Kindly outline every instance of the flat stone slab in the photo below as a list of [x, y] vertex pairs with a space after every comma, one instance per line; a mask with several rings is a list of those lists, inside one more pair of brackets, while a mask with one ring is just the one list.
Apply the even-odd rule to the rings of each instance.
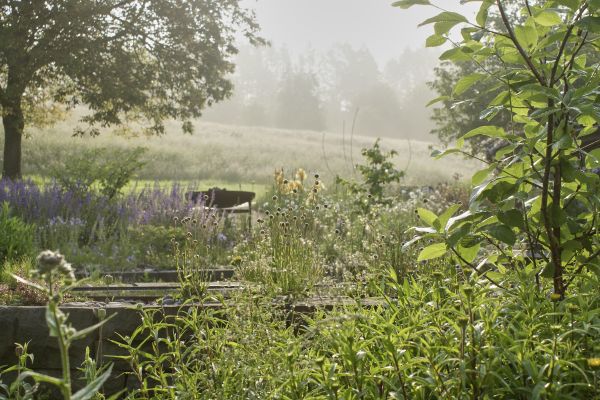
[[[118, 281], [125, 283], [131, 283], [147, 281], [178, 282], [179, 280], [179, 273], [175, 270], [148, 270], [144, 271], [110, 271], [100, 272], [101, 277], [109, 275]], [[207, 281], [220, 281], [234, 278], [235, 270], [231, 268], [207, 268], [202, 271]], [[91, 274], [84, 272], [79, 272], [75, 275], [80, 279], [85, 278], [89, 278]]]
[[[130, 300], [144, 302], [146, 303], [155, 301], [166, 296], [173, 296], [179, 294], [182, 286], [178, 283], [139, 283], [135, 284], [126, 284], [104, 285], [99, 286], [87, 285], [81, 286], [72, 290], [73, 294], [90, 299], [98, 301], [116, 301]], [[220, 294], [225, 297], [229, 297], [232, 292], [240, 290], [246, 287], [239, 282], [208, 282], [206, 288], [206, 292], [213, 295]]]

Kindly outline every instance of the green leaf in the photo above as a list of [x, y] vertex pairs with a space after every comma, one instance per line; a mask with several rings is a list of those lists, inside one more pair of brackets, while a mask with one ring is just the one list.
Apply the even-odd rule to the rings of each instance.
[[426, 47], [437, 47], [443, 45], [446, 41], [447, 40], [444, 36], [437, 34], [436, 34], [429, 36], [426, 40]]
[[19, 380], [22, 381], [28, 378], [32, 378], [37, 382], [43, 382], [51, 384], [59, 387], [63, 386], [63, 382], [61, 379], [53, 377], [32, 371], [26, 371], [19, 375]]
[[32, 287], [45, 293], [49, 291], [44, 287], [35, 283], [20, 277], [16, 275], [11, 273], [10, 275], [18, 282], [28, 286]]
[[512, 229], [505, 225], [501, 224], [496, 224], [490, 226], [486, 228], [487, 233], [494, 238], [506, 244], [511, 246], [515, 244], [516, 240], [516, 236]]
[[541, 273], [541, 276], [547, 278], [552, 278], [554, 277], [555, 267], [553, 263], [551, 262], [550, 262], [546, 264]]
[[482, 3], [482, 4], [480, 8], [476, 17], [476, 22], [483, 28], [486, 24], [488, 16], [488, 12], [489, 8], [493, 5], [493, 1], [487, 0]]
[[454, 88], [453, 94], [457, 96], [461, 95], [465, 92], [475, 84], [483, 80], [487, 75], [479, 73], [475, 73], [462, 77], [456, 84]]
[[415, 5], [431, 5], [431, 3], [427, 0], [399, 0], [401, 1], [396, 1], [391, 5], [394, 7], [398, 7], [402, 9], [407, 9]]
[[[60, 327], [59, 327], [55, 318], [54, 313], [56, 313], [58, 319], [63, 313], [55, 305], [51, 304], [47, 306], [45, 315], [46, 317], [46, 322], [49, 329], [49, 333], [50, 337], [58, 337]], [[54, 312], [53, 310], [54, 307]]]
[[426, 209], [422, 208], [417, 208], [417, 212], [421, 220], [428, 225], [437, 229], [439, 229], [439, 226], [436, 227], [436, 221], [438, 226], [439, 224], [438, 216], [434, 213]]
[[419, 255], [417, 260], [418, 262], [423, 261], [435, 259], [444, 256], [447, 252], [446, 243], [438, 243], [429, 246], [423, 249]]
[[472, 184], [473, 186], [477, 186], [481, 184], [489, 175], [492, 172], [496, 169], [496, 165], [493, 165], [489, 167], [481, 170], [475, 173], [472, 177]]
[[446, 228], [449, 219], [461, 208], [461, 204], [454, 204], [447, 209], [440, 215], [438, 219], [441, 226], [441, 227]]
[[539, 14], [534, 17], [535, 22], [541, 26], [550, 27], [562, 24], [563, 22], [560, 16], [556, 12], [548, 10], [544, 10]]
[[88, 400], [98, 393], [102, 386], [105, 382], [110, 376], [112, 371], [112, 365], [107, 368], [107, 369], [103, 374], [99, 376], [83, 388], [75, 393], [71, 398], [73, 400]]
[[70, 338], [73, 340], [78, 340], [83, 338], [89, 334], [90, 333], [99, 328], [111, 319], [117, 315], [115, 312], [114, 314], [112, 314], [107, 318], [93, 325], [81, 330], [75, 332], [73, 336]]
[[427, 103], [426, 107], [430, 107], [430, 106], [435, 104], [439, 102], [445, 101], [450, 99], [450, 97], [448, 96], [441, 96], [432, 100], [428, 103]]
[[575, 11], [579, 8], [580, 4], [580, 1], [578, 0], [557, 0], [557, 4], [558, 3], [569, 8], [573, 11]]
[[503, 128], [495, 126], [481, 126], [470, 131], [466, 134], [462, 136], [462, 139], [466, 139], [477, 136], [485, 136], [493, 138], [503, 138], [507, 136]]
[[588, 16], [583, 18], [576, 24], [576, 25], [592, 33], [600, 33], [600, 17], [596, 16]]
[[470, 61], [472, 60], [472, 56], [466, 52], [461, 48], [453, 48], [443, 53], [439, 58], [442, 61], [448, 61], [459, 62]]
[[588, 0], [588, 6], [591, 12], [592, 11], [596, 11], [600, 9], [600, 0]]
[[464, 23], [468, 22], [467, 18], [462, 15], [458, 13], [446, 11], [426, 20], [417, 26], [423, 26], [429, 24], [440, 22], [448, 22], [455, 23], [455, 25], [460, 23]]
[[525, 48], [530, 50], [534, 48], [537, 44], [538, 40], [538, 34], [537, 30], [533, 24], [526, 24], [524, 25], [519, 25], [515, 26], [514, 31], [516, 37], [519, 43]]
[[459, 243], [455, 250], [466, 262], [471, 263], [475, 260], [480, 249], [480, 244], [476, 244], [473, 246], [465, 247], [463, 246]]
[[451, 148], [443, 151], [437, 150], [432, 151], [431, 156], [436, 159], [438, 159], [443, 158], [443, 157], [448, 155], [453, 154], [460, 152], [460, 150], [455, 148]]
[[523, 214], [519, 210], [514, 209], [498, 213], [498, 219], [503, 223], [509, 226], [514, 228], [525, 229], [525, 224]]
[[415, 236], [414, 238], [407, 242], [403, 244], [402, 248], [405, 249], [409, 248], [411, 246], [415, 243], [423, 239], [423, 236]]

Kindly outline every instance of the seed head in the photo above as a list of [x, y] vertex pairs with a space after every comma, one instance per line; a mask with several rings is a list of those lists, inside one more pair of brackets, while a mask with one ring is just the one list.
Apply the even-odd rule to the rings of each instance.
[[36, 260], [38, 264], [38, 273], [42, 275], [51, 272], [65, 262], [63, 255], [58, 252], [55, 252], [48, 250], [42, 252], [37, 256]]

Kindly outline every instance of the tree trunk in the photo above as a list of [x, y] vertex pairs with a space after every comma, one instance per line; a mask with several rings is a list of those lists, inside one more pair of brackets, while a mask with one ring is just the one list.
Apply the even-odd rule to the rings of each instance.
[[22, 175], [21, 168], [22, 146], [22, 139], [24, 128], [24, 116], [20, 100], [3, 105], [3, 123], [5, 135], [3, 167], [2, 177], [14, 180], [21, 179]]

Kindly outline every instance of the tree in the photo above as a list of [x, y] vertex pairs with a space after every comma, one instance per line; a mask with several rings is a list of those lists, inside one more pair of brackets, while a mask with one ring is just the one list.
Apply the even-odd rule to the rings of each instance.
[[[452, 91], [461, 95], [476, 84], [495, 85], [498, 94], [481, 112], [489, 118], [500, 112], [509, 113], [508, 127], [486, 124], [464, 133], [457, 141], [457, 147], [446, 152], [463, 152], [464, 140], [480, 136], [509, 142], [484, 168], [473, 176], [474, 187], [468, 212], [454, 216], [461, 207], [457, 204], [438, 216], [427, 210], [418, 210], [421, 219], [428, 225], [423, 236], [414, 240], [435, 239], [439, 241], [424, 248], [418, 260], [427, 260], [449, 255], [464, 267], [502, 287], [503, 272], [517, 270], [536, 278], [551, 278], [555, 299], [562, 299], [571, 283], [585, 271], [600, 273], [600, 224], [597, 217], [600, 207], [600, 177], [590, 169], [598, 167], [598, 154], [589, 154], [589, 143], [600, 121], [600, 110], [598, 106], [600, 77], [598, 64], [586, 53], [595, 53], [600, 45], [600, 0], [558, 0], [510, 2], [521, 6], [522, 24], [511, 21], [506, 0], [479, 0], [481, 6], [475, 21], [470, 21], [463, 15], [445, 10], [422, 24], [433, 24], [435, 33], [426, 41], [430, 46], [453, 42], [449, 31], [460, 24], [463, 40], [441, 55], [441, 59], [455, 62], [472, 61], [479, 70], [461, 78]], [[393, 3], [403, 9], [418, 4], [432, 5], [431, 0], [402, 0]], [[499, 15], [502, 29], [488, 28], [486, 21], [491, 10]], [[498, 270], [490, 273], [481, 268], [490, 264], [498, 265]], [[485, 66], [496, 63], [499, 67], [491, 71]]]
[[238, 0], [95, 0], [26, 0], [22, 1], [0, 0], [0, 103], [5, 134], [3, 176], [14, 179], [21, 177], [21, 146], [24, 128], [26, 99], [41, 90], [51, 91], [52, 101], [71, 105], [86, 105], [90, 112], [82, 120], [89, 125], [87, 133], [98, 134], [100, 127], [116, 125], [128, 119], [143, 123], [149, 133], [164, 133], [163, 119], [170, 118], [182, 120], [185, 131], [192, 131], [190, 119], [199, 116], [204, 108], [229, 96], [233, 88], [227, 77], [235, 68], [229, 58], [238, 51], [234, 45], [236, 31], [240, 29], [252, 44], [262, 43], [253, 14], [240, 6]]
[[[469, 58], [465, 58], [454, 62], [445, 61], [435, 69], [435, 78], [427, 84], [438, 93], [438, 99], [442, 106], [434, 109], [432, 119], [437, 126], [430, 132], [435, 135], [445, 144], [450, 144], [460, 137], [464, 133], [491, 122], [510, 130], [510, 113], [504, 110], [488, 114], [482, 113], [503, 89], [490, 80], [480, 80], [463, 91], [455, 92], [455, 87], [460, 80], [477, 72], [481, 72], [481, 65]], [[467, 140], [471, 153], [493, 159], [493, 154], [504, 146], [507, 142], [483, 137], [473, 137]], [[507, 18], [514, 26], [525, 23], [528, 12], [522, 13], [520, 7], [523, 3], [517, 0], [507, 0], [504, 5]], [[485, 24], [487, 29], [507, 34], [501, 15], [494, 8], [490, 8]], [[591, 61], [598, 62], [600, 58], [597, 51], [593, 48], [583, 48], [582, 50]], [[490, 72], [499, 72], [503, 67], [502, 63], [492, 62], [486, 62], [485, 69]], [[538, 0], [529, 0], [529, 6], [539, 6], [544, 1]]]
[[320, 130], [325, 128], [323, 113], [318, 91], [318, 83], [314, 74], [310, 72], [298, 71], [293, 71], [284, 75], [282, 79], [277, 97], [276, 122], [278, 127], [292, 129], [303, 129]]

